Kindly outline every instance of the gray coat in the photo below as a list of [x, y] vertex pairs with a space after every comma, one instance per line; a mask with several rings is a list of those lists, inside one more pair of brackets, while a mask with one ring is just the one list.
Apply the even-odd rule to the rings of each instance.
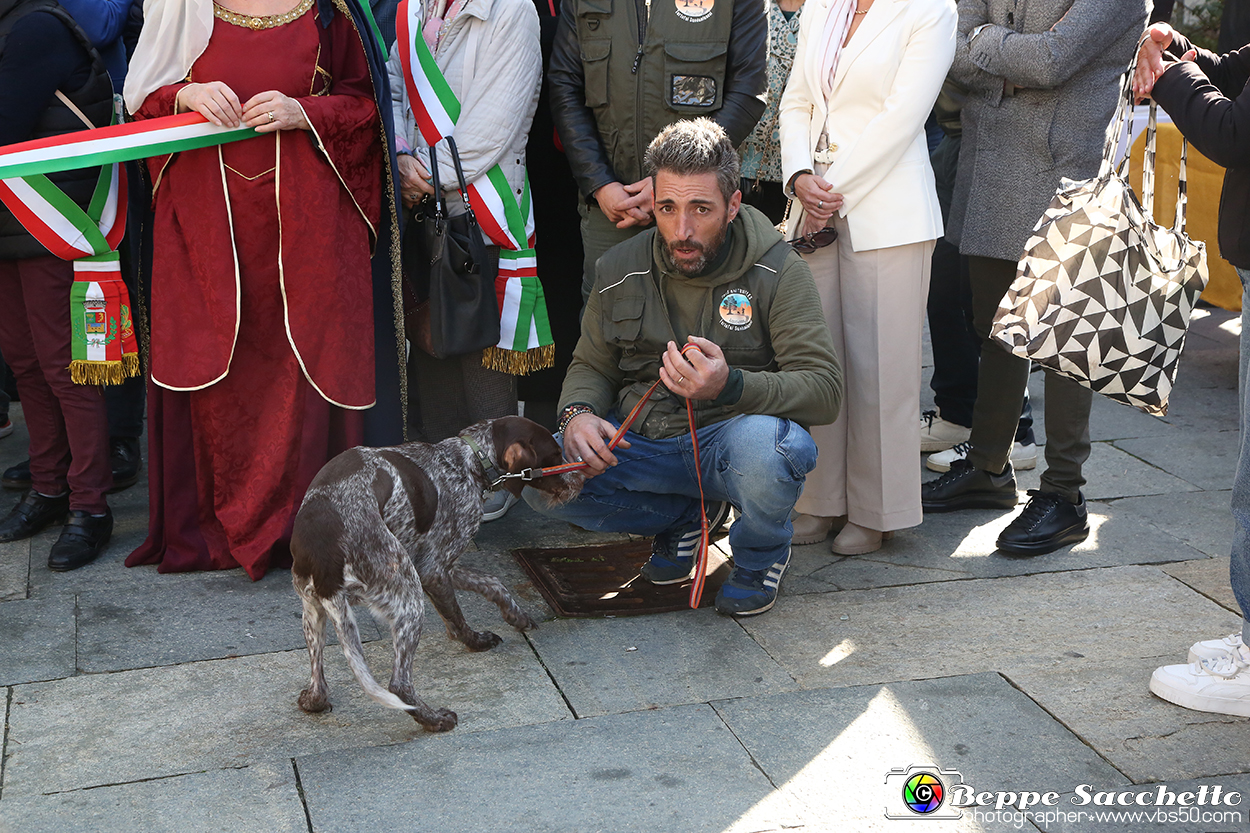
[[[972, 90], [962, 111], [963, 142], [947, 236], [965, 254], [1015, 261], [1063, 177], [1082, 180], [1097, 175], [1106, 130], [1117, 104], [1120, 81], [1132, 58], [1147, 17], [1149, 0], [960, 0], [956, 53], [951, 75]], [[969, 45], [969, 33], [984, 22], [990, 24]]]

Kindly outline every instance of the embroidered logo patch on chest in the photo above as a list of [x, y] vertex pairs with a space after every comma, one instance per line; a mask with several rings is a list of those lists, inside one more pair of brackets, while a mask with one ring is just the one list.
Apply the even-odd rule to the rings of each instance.
[[716, 0], [674, 0], [677, 14], [682, 19], [689, 22], [696, 22], [706, 20], [711, 16]]
[[726, 292], [719, 306], [719, 317], [721, 325], [732, 331], [741, 331], [751, 328], [753, 321], [752, 294], [744, 289], [731, 289]]

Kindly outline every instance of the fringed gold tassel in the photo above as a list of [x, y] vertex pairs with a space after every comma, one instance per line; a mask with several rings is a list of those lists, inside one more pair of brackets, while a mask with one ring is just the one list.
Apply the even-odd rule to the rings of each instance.
[[513, 375], [527, 375], [533, 372], [554, 366], [555, 360], [555, 343], [523, 351], [504, 350], [496, 346], [489, 347], [483, 350], [482, 365], [486, 368]]
[[139, 360], [137, 354], [125, 354], [122, 360], [101, 361], [73, 360], [69, 367], [72, 382], [76, 384], [97, 386], [102, 385], [121, 385], [128, 378], [140, 375]]

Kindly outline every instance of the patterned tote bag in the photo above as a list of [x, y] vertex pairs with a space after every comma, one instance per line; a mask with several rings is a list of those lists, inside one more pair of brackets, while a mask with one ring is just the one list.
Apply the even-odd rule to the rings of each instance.
[[1129, 152], [1117, 167], [1113, 161], [1132, 106], [1131, 67], [1123, 82], [1120, 107], [1108, 131], [1100, 173], [1094, 180], [1076, 181], [1064, 179], [1027, 243], [1014, 282], [1000, 303], [989, 336], [1013, 354], [1037, 362], [1115, 400], [1159, 416], [1166, 414], [1192, 310], [1208, 279], [1205, 244], [1185, 235], [1187, 141], [1182, 143], [1175, 224], [1169, 229], [1158, 226], [1152, 218], [1155, 167], [1156, 107], [1151, 101], [1142, 179], [1142, 201], [1133, 192], [1126, 178]]

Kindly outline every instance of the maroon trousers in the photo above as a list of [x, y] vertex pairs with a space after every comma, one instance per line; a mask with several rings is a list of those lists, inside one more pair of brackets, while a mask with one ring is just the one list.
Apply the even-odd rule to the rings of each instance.
[[70, 379], [71, 341], [69, 300], [74, 268], [70, 262], [50, 256], [0, 261], [0, 350], [14, 373], [29, 434], [32, 484], [36, 492], [56, 496], [70, 490], [70, 508], [97, 514], [107, 509], [105, 494], [112, 485], [105, 403], [100, 386], [75, 385]]

